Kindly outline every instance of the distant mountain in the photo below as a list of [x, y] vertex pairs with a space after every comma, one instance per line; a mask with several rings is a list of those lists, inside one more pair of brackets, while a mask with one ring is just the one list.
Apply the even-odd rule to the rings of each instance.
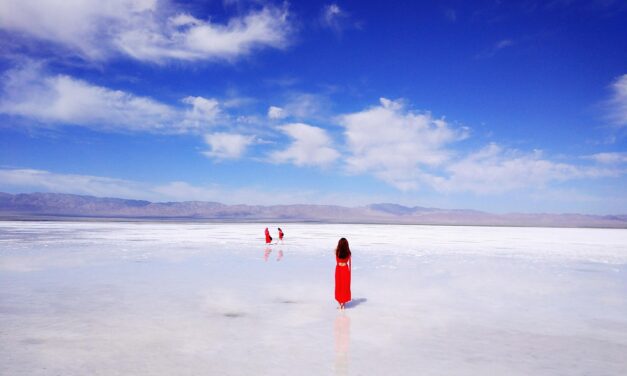
[[300, 222], [351, 223], [416, 224], [455, 225], [526, 226], [567, 227], [594, 227], [627, 228], [627, 215], [608, 215], [604, 216], [576, 214], [527, 214], [523, 213], [495, 214], [472, 210], [454, 210], [418, 207], [409, 207], [388, 203], [374, 204], [362, 207], [348, 207], [329, 205], [277, 205], [271, 206], [249, 205], [227, 205], [215, 202], [190, 201], [184, 202], [166, 202], [156, 203], [140, 200], [132, 200], [52, 193], [10, 194], [0, 192], [0, 219], [53, 219], [82, 218], [156, 220], [183, 220]]
[[401, 205], [388, 203], [383, 203], [379, 204], [372, 204], [367, 207], [371, 209], [377, 211], [391, 214], [396, 215], [410, 215], [416, 213], [414, 212], [429, 210], [431, 209], [416, 207], [406, 207]]

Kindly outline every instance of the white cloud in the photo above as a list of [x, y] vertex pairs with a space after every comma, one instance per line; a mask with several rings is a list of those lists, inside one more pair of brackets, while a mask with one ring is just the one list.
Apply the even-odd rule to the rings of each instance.
[[86, 175], [64, 174], [57, 174], [42, 170], [28, 169], [0, 169], [0, 185], [5, 189], [8, 187], [17, 187], [24, 191], [33, 189], [54, 192], [70, 193], [106, 197], [119, 197], [139, 199], [144, 199], [149, 197], [142, 185], [135, 182], [119, 179]]
[[270, 106], [267, 113], [268, 118], [273, 119], [282, 119], [286, 117], [287, 115], [284, 109], [279, 107], [274, 106]]
[[599, 153], [583, 157], [586, 159], [590, 159], [603, 164], [614, 164], [627, 163], [627, 153], [621, 152], [605, 152], [603, 153]]
[[301, 123], [292, 123], [277, 128], [293, 139], [292, 143], [287, 149], [270, 153], [270, 161], [277, 163], [291, 163], [297, 166], [324, 166], [329, 164], [336, 160], [340, 155], [336, 150], [331, 147], [332, 141], [324, 129]]
[[193, 60], [232, 59], [248, 54], [255, 48], [264, 47], [282, 48], [288, 44], [288, 38], [291, 27], [287, 19], [287, 10], [269, 6], [230, 18], [226, 23], [221, 24], [199, 19], [189, 14], [180, 13], [173, 2], [165, 0], [111, 0], [107, 1], [93, 0], [8, 0], [0, 2], [0, 28], [43, 41], [55, 42], [88, 60], [102, 60], [117, 54], [124, 54], [143, 61], [160, 62], [164, 60]]
[[495, 50], [499, 50], [513, 45], [513, 41], [510, 39], [504, 39], [497, 42], [494, 47]]
[[344, 12], [340, 8], [337, 4], [331, 4], [323, 7], [322, 16], [323, 21], [326, 26], [331, 27], [337, 27], [338, 19], [339, 18], [343, 17]]
[[627, 74], [624, 74], [616, 79], [611, 86], [613, 93], [612, 98], [608, 101], [609, 109], [609, 119], [615, 124], [619, 126], [627, 126]]
[[216, 118], [220, 111], [219, 104], [217, 100], [213, 99], [209, 99], [202, 97], [197, 97], [190, 96], [183, 98], [183, 102], [191, 105], [192, 107], [189, 113], [189, 118], [200, 119], [212, 119]]
[[328, 116], [330, 104], [329, 99], [322, 95], [303, 92], [290, 92], [285, 95], [283, 106], [269, 106], [267, 113], [267, 117], [272, 120], [283, 119], [290, 117], [299, 121], [307, 121], [324, 119]]
[[242, 157], [249, 145], [254, 142], [255, 138], [254, 136], [250, 136], [238, 134], [224, 133], [219, 132], [217, 133], [209, 134], [205, 135], [205, 140], [211, 150], [202, 153], [208, 157], [218, 159], [236, 159]]
[[156, 201], [167, 201], [174, 200], [178, 201], [199, 200], [229, 202], [244, 198], [237, 190], [226, 189], [215, 185], [195, 186], [185, 182], [177, 181], [160, 184], [152, 184], [129, 180], [98, 176], [55, 173], [43, 170], [27, 169], [0, 169], [0, 189], [6, 191], [17, 189], [21, 192], [27, 192], [38, 191], [87, 195], [102, 197], [113, 197], [129, 199], [138, 199]]
[[402, 190], [416, 189], [419, 185], [419, 181], [424, 169], [440, 166], [451, 158], [452, 153], [446, 146], [467, 136], [467, 129], [452, 129], [445, 120], [433, 118], [430, 113], [415, 113], [404, 110], [402, 102], [380, 98], [380, 105], [355, 113], [344, 115], [339, 118], [340, 124], [344, 127], [348, 150], [351, 154], [347, 159], [347, 170], [352, 173], [368, 172], [394, 186]]
[[290, 191], [260, 186], [227, 187], [214, 184], [194, 185], [181, 181], [175, 181], [162, 184], [153, 184], [129, 180], [97, 176], [53, 173], [48, 171], [29, 169], [0, 169], [0, 191], [32, 192], [37, 191], [89, 195], [101, 197], [111, 197], [157, 201], [187, 201], [191, 200], [208, 201], [215, 201], [227, 204], [258, 204], [262, 205], [315, 203], [322, 204], [366, 204], [372, 202], [372, 198], [352, 194], [348, 197], [337, 192], [327, 193], [313, 190], [301, 189]]
[[426, 176], [425, 180], [439, 191], [454, 192], [466, 191], [483, 194], [500, 193], [521, 189], [535, 189], [542, 188], [553, 182], [560, 182], [577, 179], [583, 179], [618, 176], [620, 171], [592, 166], [580, 166], [552, 161], [544, 158], [541, 152], [522, 153], [517, 151], [504, 149], [493, 143], [483, 148], [449, 164], [444, 169], [444, 176]]
[[337, 35], [340, 36], [343, 30], [350, 28], [360, 28], [359, 23], [351, 22], [351, 18], [347, 11], [341, 8], [338, 4], [332, 3], [323, 7], [320, 16], [320, 23], [322, 26], [331, 30]]
[[[553, 161], [544, 157], [540, 151], [522, 152], [503, 148], [493, 143], [473, 152], [465, 154], [455, 150], [455, 143], [467, 137], [469, 131], [465, 128], [455, 129], [442, 119], [435, 119], [428, 113], [416, 113], [405, 111], [402, 102], [380, 98], [380, 105], [359, 112], [341, 116], [338, 121], [344, 127], [349, 155], [346, 159], [346, 168], [349, 173], [367, 173], [403, 191], [410, 191], [427, 186], [439, 192], [471, 192], [481, 194], [493, 194], [522, 189], [544, 188], [551, 183], [580, 179], [593, 179], [605, 177], [616, 177], [626, 174], [623, 170], [596, 165], [583, 166]], [[601, 155], [591, 157], [599, 162], [625, 158], [623, 155]]]
[[108, 1], [88, 0], [5, 0], [0, 3], [0, 28], [28, 35], [36, 39], [55, 42], [88, 59], [101, 59], [110, 53], [111, 36], [107, 34], [121, 27], [134, 27], [139, 20], [141, 16], [156, 11], [157, 1], [113, 0]]
[[176, 181], [152, 187], [148, 189], [153, 192], [150, 194], [158, 199], [163, 199], [179, 201], [201, 201], [205, 200], [210, 201], [220, 199], [223, 193], [217, 186], [195, 186], [185, 182], [179, 181]]
[[491, 47], [486, 49], [475, 56], [475, 58], [479, 59], [490, 58], [496, 55], [499, 51], [512, 46], [516, 43], [510, 39], [502, 39], [493, 44]]
[[200, 130], [216, 123], [221, 114], [221, 110], [219, 102], [215, 99], [211, 98], [206, 98], [198, 96], [189, 96], [182, 99], [182, 102], [191, 106], [191, 108], [187, 109], [184, 113], [180, 115], [182, 118], [179, 123], [179, 127], [183, 129], [194, 130]]
[[287, 10], [267, 7], [259, 11], [251, 12], [245, 16], [233, 18], [226, 24], [215, 24], [198, 19], [190, 15], [179, 15], [168, 18], [166, 23], [154, 19], [131, 29], [125, 30], [115, 36], [115, 42], [121, 51], [139, 60], [148, 61], [158, 61], [170, 59], [191, 60], [222, 59], [233, 59], [251, 52], [254, 48], [263, 46], [279, 48], [285, 47], [288, 43], [289, 25], [287, 21]]
[[458, 15], [458, 14], [456, 10], [451, 8], [448, 8], [444, 10], [444, 15], [448, 21], [453, 23], [457, 21]]
[[142, 97], [126, 92], [95, 85], [66, 75], [48, 75], [36, 64], [26, 64], [25, 66], [8, 71], [3, 75], [2, 94], [0, 101], [0, 113], [34, 119], [41, 124], [77, 125], [98, 130], [117, 131], [141, 131], [161, 133], [176, 133], [196, 131], [212, 126], [219, 114], [218, 102], [214, 99], [208, 99], [200, 97], [184, 97], [183, 102], [191, 106], [189, 109], [170, 106], [148, 97]]
[[283, 107], [285, 115], [300, 119], [314, 119], [323, 117], [326, 112], [329, 105], [327, 98], [319, 95], [308, 93], [292, 93], [288, 96], [287, 101]]

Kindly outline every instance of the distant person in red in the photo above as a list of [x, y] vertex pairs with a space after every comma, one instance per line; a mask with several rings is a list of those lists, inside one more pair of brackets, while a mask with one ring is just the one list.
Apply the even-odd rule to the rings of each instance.
[[336, 257], [335, 284], [335, 298], [339, 305], [339, 309], [344, 310], [345, 304], [351, 300], [351, 253], [348, 242], [346, 238], [341, 238], [338, 243], [335, 253]]
[[272, 237], [271, 237], [268, 229], [266, 226], [265, 230], [265, 234], [266, 244], [270, 244], [272, 241]]
[[284, 236], [284, 234], [281, 228], [278, 228], [279, 241], [280, 240], [282, 243]]

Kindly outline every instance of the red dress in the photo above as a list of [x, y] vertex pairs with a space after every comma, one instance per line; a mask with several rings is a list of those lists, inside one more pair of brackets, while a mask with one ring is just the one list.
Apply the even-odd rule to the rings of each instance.
[[266, 244], [267, 244], [271, 243], [272, 239], [272, 237], [270, 236], [268, 228], [266, 228], [265, 231]]
[[350, 287], [351, 283], [351, 260], [350, 256], [346, 259], [339, 259], [336, 255], [335, 285], [335, 299], [341, 304], [345, 303], [351, 300], [351, 291]]

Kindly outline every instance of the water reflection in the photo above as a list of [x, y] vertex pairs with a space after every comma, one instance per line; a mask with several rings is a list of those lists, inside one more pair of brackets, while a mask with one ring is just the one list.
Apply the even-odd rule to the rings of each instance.
[[[268, 246], [264, 248], [264, 261], [267, 262], [272, 252], [272, 247]], [[284, 254], [282, 249], [277, 250], [277, 254], [276, 261], [280, 261], [283, 258]]]
[[267, 246], [264, 251], [264, 261], [267, 262], [270, 255], [272, 251], [272, 248], [268, 246]]
[[343, 312], [336, 317], [334, 327], [335, 349], [336, 354], [335, 361], [335, 375], [348, 375], [349, 365], [348, 355], [350, 339], [350, 318]]

